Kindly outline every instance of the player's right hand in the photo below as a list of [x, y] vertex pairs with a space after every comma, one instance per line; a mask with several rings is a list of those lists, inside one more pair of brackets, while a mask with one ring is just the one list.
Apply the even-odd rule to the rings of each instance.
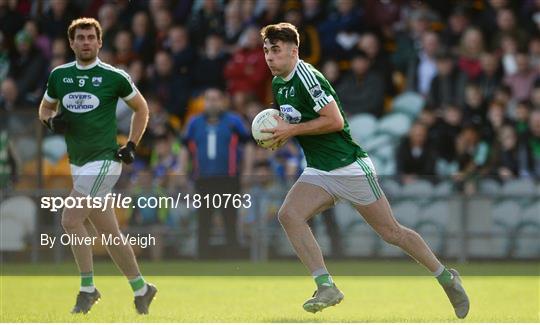
[[63, 113], [60, 113], [41, 122], [52, 132], [58, 134], [63, 134], [67, 132], [68, 126], [67, 122], [64, 118], [64, 117]]

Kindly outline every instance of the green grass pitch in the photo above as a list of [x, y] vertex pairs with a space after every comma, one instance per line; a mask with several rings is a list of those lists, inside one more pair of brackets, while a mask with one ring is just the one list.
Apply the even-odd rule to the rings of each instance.
[[[80, 282], [73, 264], [54, 265], [2, 264], [0, 283], [0, 322], [7, 322], [453, 322], [458, 321], [444, 293], [432, 277], [416, 275], [426, 273], [411, 261], [387, 262], [328, 262], [329, 269], [334, 271], [334, 279], [345, 295], [345, 301], [314, 315], [304, 312], [301, 305], [314, 291], [314, 283], [297, 261], [256, 264], [245, 262], [201, 262], [143, 263], [142, 269], [146, 279], [157, 285], [159, 292], [150, 309], [150, 315], [140, 316], [135, 313], [132, 294], [128, 282], [117, 274], [110, 262], [97, 262], [95, 282], [103, 297], [88, 315], [69, 315]], [[484, 263], [455, 266], [464, 274], [463, 281], [471, 300], [471, 310], [465, 322], [540, 322], [540, 280], [537, 264]]]

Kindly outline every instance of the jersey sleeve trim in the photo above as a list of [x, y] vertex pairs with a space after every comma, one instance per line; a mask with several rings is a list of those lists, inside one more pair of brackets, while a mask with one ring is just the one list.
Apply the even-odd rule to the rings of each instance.
[[125, 101], [127, 101], [133, 98], [137, 95], [138, 92], [136, 88], [134, 88], [132, 92], [129, 95], [122, 98]]
[[129, 75], [124, 71], [122, 69], [116, 68], [108, 64], [104, 63], [100, 61], [98, 64], [101, 67], [105, 69], [116, 73], [126, 80], [129, 84], [132, 90], [130, 94], [124, 97], [121, 98], [124, 100], [129, 100], [133, 98], [138, 92], [138, 91], [136, 87], [133, 83]]
[[48, 95], [46, 90], [46, 92], [44, 94], [43, 98], [48, 102], [53, 104], [58, 102], [58, 99], [53, 98]]
[[309, 94], [311, 98], [314, 103], [313, 110], [317, 112], [334, 99], [332, 95], [327, 95], [322, 88], [314, 73], [306, 66], [304, 62], [300, 62], [297, 69], [299, 78]]
[[317, 102], [316, 101], [316, 106], [313, 108], [315, 112], [319, 112], [322, 108], [333, 101], [334, 101], [334, 99], [332, 95], [327, 95], [329, 96], [326, 96], [321, 100]]

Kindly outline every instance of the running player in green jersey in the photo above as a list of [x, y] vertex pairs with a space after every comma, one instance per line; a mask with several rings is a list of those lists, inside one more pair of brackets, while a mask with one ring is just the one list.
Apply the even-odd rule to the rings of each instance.
[[[68, 29], [68, 39], [76, 58], [73, 62], [56, 67], [49, 76], [47, 88], [39, 109], [39, 119], [53, 132], [65, 135], [73, 180], [73, 189], [70, 194], [71, 198], [104, 196], [109, 193], [119, 178], [121, 171], [121, 161], [128, 164], [133, 162], [136, 145], [144, 133], [148, 119], [148, 108], [145, 100], [126, 73], [100, 61], [97, 56], [102, 44], [102, 31], [98, 21], [92, 18], [81, 18], [73, 21]], [[65, 207], [62, 216], [62, 225], [66, 233], [82, 238], [90, 235], [122, 237], [112, 206], [103, 210], [99, 208], [81, 207], [69, 208]], [[110, 256], [129, 281], [135, 296], [134, 302], [138, 313], [145, 314], [157, 291], [154, 285], [145, 282], [140, 273], [133, 250], [127, 242], [106, 247]], [[87, 313], [100, 298], [100, 294], [94, 285], [92, 249], [90, 245], [71, 244], [72, 250], [81, 275], [81, 286], [72, 313]], [[134, 110], [128, 142], [120, 149], [116, 141], [117, 128], [115, 115], [117, 102], [120, 97]]]
[[287, 195], [278, 213], [278, 218], [299, 258], [312, 274], [317, 286], [315, 294], [303, 304], [303, 309], [314, 313], [340, 302], [344, 296], [334, 283], [325, 265], [321, 251], [307, 223], [310, 218], [331, 206], [339, 199], [349, 201], [367, 222], [386, 242], [398, 246], [433, 273], [447, 294], [457, 316], [464, 319], [469, 309], [469, 300], [462, 286], [457, 272], [442, 265], [418, 233], [399, 224], [394, 217], [389, 204], [378, 184], [374, 166], [365, 151], [353, 141], [338, 97], [330, 84], [321, 73], [298, 57], [299, 36], [295, 27], [287, 22], [264, 27], [261, 31], [266, 62], [273, 75], [272, 90], [276, 107], [280, 110], [284, 120], [277, 118], [278, 124], [275, 128], [262, 130], [271, 133], [276, 145], [284, 142], [291, 137], [297, 138], [305, 154], [308, 166]]

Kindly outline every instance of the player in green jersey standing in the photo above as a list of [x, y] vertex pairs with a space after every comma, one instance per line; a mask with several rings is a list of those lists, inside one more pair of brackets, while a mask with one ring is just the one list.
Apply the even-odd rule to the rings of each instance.
[[[109, 193], [119, 178], [123, 162], [129, 164], [134, 161], [135, 148], [144, 133], [148, 119], [148, 108], [145, 100], [126, 73], [100, 61], [97, 56], [102, 44], [102, 31], [99, 22], [92, 18], [80, 18], [73, 21], [68, 29], [68, 37], [71, 49], [75, 52], [76, 61], [56, 67], [50, 74], [45, 94], [39, 109], [39, 119], [54, 133], [64, 134], [67, 146], [74, 186], [70, 194], [71, 197], [102, 197]], [[62, 225], [66, 233], [80, 238], [89, 236], [89, 230], [100, 235], [118, 237], [122, 236], [112, 206], [104, 209], [86, 207], [64, 208], [62, 216]], [[140, 273], [133, 250], [130, 244], [120, 244], [107, 247], [110, 256], [122, 272], [127, 277], [135, 295], [135, 306], [138, 313], [145, 314], [157, 291], [154, 285], [145, 282]], [[81, 286], [72, 313], [87, 313], [99, 299], [100, 295], [93, 282], [93, 270], [92, 247], [88, 245], [71, 244], [72, 250], [81, 275]], [[128, 143], [120, 149], [116, 141], [117, 128], [115, 112], [118, 98], [122, 98], [134, 110]]]
[[303, 149], [308, 166], [289, 192], [278, 213], [278, 218], [298, 256], [313, 275], [318, 291], [302, 305], [306, 311], [315, 313], [340, 302], [344, 296], [334, 283], [325, 265], [321, 251], [307, 223], [308, 219], [335, 204], [336, 200], [342, 199], [351, 202], [366, 221], [386, 242], [398, 246], [433, 273], [447, 294], [457, 316], [464, 319], [469, 310], [469, 301], [456, 270], [445, 268], [435, 256], [422, 238], [414, 231], [399, 224], [394, 217], [389, 204], [378, 183], [374, 167], [366, 152], [352, 140], [340, 102], [333, 88], [321, 73], [298, 58], [299, 36], [295, 27], [287, 22], [264, 27], [261, 31], [266, 62], [273, 75], [272, 90], [276, 105], [284, 119], [277, 118], [279, 124], [274, 128], [261, 131], [272, 133], [276, 145], [296, 136]]

